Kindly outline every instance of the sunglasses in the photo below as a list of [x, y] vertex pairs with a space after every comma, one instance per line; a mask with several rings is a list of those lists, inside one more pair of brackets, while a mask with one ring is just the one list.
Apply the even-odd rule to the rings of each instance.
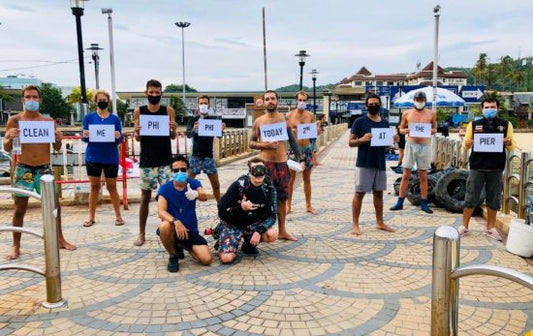
[[266, 167], [262, 165], [255, 165], [257, 166], [253, 166], [250, 170], [250, 174], [255, 177], [261, 177], [266, 175]]
[[182, 172], [187, 172], [187, 168], [175, 168], [171, 170], [175, 173]]

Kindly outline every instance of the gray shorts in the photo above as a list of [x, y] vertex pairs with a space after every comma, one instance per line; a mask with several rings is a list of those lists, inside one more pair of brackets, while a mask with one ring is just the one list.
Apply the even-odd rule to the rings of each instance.
[[416, 162], [417, 169], [422, 170], [428, 170], [431, 166], [431, 158], [432, 160], [431, 143], [423, 144], [418, 144], [414, 143], [406, 142], [403, 161], [403, 168], [412, 169]]
[[386, 171], [373, 168], [360, 167], [356, 167], [355, 174], [356, 174], [355, 178], [356, 182], [355, 191], [367, 193], [373, 191], [381, 191], [386, 190], [387, 184]]
[[503, 183], [502, 170], [472, 170], [471, 168], [466, 182], [465, 207], [470, 208], [474, 208], [481, 205], [483, 203], [483, 199], [481, 199], [482, 190], [485, 189], [486, 195], [486, 204], [490, 209], [499, 210], [501, 205], [502, 199]]

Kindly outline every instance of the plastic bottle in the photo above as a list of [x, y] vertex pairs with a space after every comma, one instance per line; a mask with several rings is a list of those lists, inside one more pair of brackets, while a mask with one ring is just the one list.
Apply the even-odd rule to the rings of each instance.
[[12, 153], [18, 155], [19, 155], [22, 153], [20, 141], [19, 137], [14, 137], [12, 140]]

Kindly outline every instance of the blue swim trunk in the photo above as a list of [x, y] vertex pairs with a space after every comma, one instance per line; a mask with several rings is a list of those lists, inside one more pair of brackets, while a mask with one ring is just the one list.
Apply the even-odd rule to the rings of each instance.
[[208, 175], [212, 175], [217, 173], [217, 170], [214, 158], [207, 157], [191, 156], [190, 160], [189, 158], [190, 170], [191, 172], [196, 175], [200, 174], [202, 171]]
[[[17, 188], [32, 192], [35, 191], [40, 194], [41, 192], [40, 180], [43, 175], [48, 174], [52, 174], [52, 171], [50, 165], [31, 166], [21, 163], [17, 163], [15, 173], [14, 187]], [[15, 193], [15, 197], [28, 197], [28, 196], [20, 194]]]
[[154, 167], [140, 168], [140, 172], [141, 188], [143, 190], [153, 190], [157, 189], [159, 183], [160, 186], [171, 180], [171, 170], [169, 166], [161, 166], [159, 167]]
[[220, 253], [237, 253], [240, 241], [244, 238], [244, 239], [249, 241], [251, 237], [256, 230], [261, 224], [263, 222], [257, 222], [249, 225], [245, 228], [240, 228], [226, 223], [222, 221], [220, 224], [220, 235], [219, 242], [220, 246], [219, 249]]

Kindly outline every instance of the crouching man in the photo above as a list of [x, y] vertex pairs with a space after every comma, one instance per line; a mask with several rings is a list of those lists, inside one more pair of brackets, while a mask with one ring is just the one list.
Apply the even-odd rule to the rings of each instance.
[[207, 196], [199, 180], [187, 178], [187, 173], [189, 166], [187, 159], [182, 155], [178, 155], [172, 158], [171, 166], [173, 174], [173, 180], [166, 183], [161, 186], [157, 194], [158, 210], [159, 217], [162, 221], [156, 232], [160, 237], [162, 243], [169, 254], [169, 260], [167, 268], [169, 272], [177, 272], [179, 269], [178, 259], [183, 258], [183, 248], [187, 249], [189, 253], [195, 260], [204, 265], [209, 265], [212, 261], [212, 255], [206, 241], [198, 232], [198, 223], [196, 211], [196, 199], [203, 201], [207, 201]]
[[277, 205], [276, 190], [270, 182], [264, 162], [258, 158], [253, 158], [248, 162], [249, 174], [242, 176], [229, 187], [218, 206], [218, 211], [221, 222], [219, 229], [219, 257], [221, 262], [225, 264], [233, 262], [236, 258], [240, 241], [243, 239], [241, 250], [246, 254], [253, 255], [259, 254], [257, 247], [260, 242], [274, 242], [277, 238], [277, 233], [272, 227], [276, 222]]

